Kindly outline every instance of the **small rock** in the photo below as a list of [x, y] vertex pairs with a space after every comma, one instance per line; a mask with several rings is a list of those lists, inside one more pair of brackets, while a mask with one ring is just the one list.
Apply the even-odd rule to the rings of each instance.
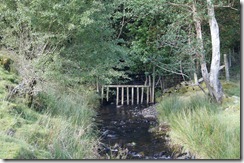
[[9, 129], [6, 134], [10, 136], [14, 136], [15, 132], [15, 130], [13, 129]]
[[108, 133], [107, 138], [116, 138], [118, 136], [110, 134], [109, 134]]
[[157, 118], [153, 115], [145, 115], [144, 118], [151, 119], [155, 119]]

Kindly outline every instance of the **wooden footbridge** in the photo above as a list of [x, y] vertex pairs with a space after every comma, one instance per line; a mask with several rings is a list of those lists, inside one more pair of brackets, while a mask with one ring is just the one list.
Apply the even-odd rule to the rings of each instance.
[[[154, 103], [154, 90], [152, 90], [151, 86], [147, 85], [103, 85], [101, 91], [102, 101], [105, 97], [108, 102], [109, 100], [109, 94], [110, 90], [115, 89], [116, 93], [116, 105], [122, 105], [126, 104], [128, 105], [141, 104], [145, 102], [148, 104], [149, 103]], [[106, 93], [106, 98], [105, 96]], [[147, 101], [144, 101], [145, 100]]]

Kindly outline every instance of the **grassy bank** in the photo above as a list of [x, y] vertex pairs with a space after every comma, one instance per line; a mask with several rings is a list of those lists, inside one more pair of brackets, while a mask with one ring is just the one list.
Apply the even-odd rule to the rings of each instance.
[[213, 102], [200, 91], [188, 91], [182, 94], [175, 94], [167, 97], [163, 97], [157, 108], [160, 123], [168, 122], [171, 127], [170, 136], [172, 140], [172, 144], [178, 144], [183, 146], [184, 150], [190, 151], [199, 159], [240, 159], [240, 89], [240, 85], [235, 82], [231, 82], [227, 83], [222, 81], [225, 94], [224, 102], [220, 105]]
[[6, 98], [9, 93], [10, 89], [16, 86], [20, 82], [20, 78], [16, 74], [6, 71], [0, 64], [0, 148], [0, 158], [3, 159], [81, 159], [98, 158], [97, 150], [96, 150], [98, 142], [92, 118], [96, 113], [94, 109], [98, 103], [95, 95], [93, 92], [86, 90], [80, 86], [75, 89], [69, 89], [58, 85], [50, 84], [43, 87], [43, 91], [41, 92], [34, 98], [33, 104], [30, 108], [25, 104], [26, 98], [17, 96], [8, 100]]

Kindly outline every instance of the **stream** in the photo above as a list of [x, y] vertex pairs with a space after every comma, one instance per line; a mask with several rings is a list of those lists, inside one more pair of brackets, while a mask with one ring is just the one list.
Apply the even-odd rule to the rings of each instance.
[[153, 128], [158, 126], [157, 119], [150, 116], [146, 118], [142, 114], [143, 110], [151, 106], [143, 105], [130, 105], [118, 106], [111, 104], [103, 106], [98, 110], [98, 114], [96, 120], [97, 126], [100, 132], [100, 138], [101, 146], [99, 149], [99, 154], [105, 158], [116, 159], [174, 159], [173, 157], [172, 150], [168, 146], [168, 137], [167, 132], [164, 132], [155, 134], [155, 132], [150, 132]]

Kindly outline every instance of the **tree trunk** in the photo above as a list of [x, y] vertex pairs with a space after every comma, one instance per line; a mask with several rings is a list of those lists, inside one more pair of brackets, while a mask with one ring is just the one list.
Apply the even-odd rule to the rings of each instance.
[[149, 75], [149, 89], [150, 87], [149, 91], [150, 99], [150, 104], [152, 101], [152, 86], [151, 79], [151, 75]]
[[218, 78], [219, 76], [220, 58], [220, 44], [219, 33], [219, 29], [218, 24], [215, 17], [214, 7], [211, 1], [212, 0], [207, 0], [208, 8], [209, 23], [211, 35], [212, 49], [212, 56], [210, 72], [210, 85], [213, 89], [213, 93], [215, 98], [218, 103], [221, 103], [223, 95], [222, 86]]
[[207, 69], [205, 57], [204, 50], [202, 34], [201, 25], [201, 21], [198, 15], [196, 5], [194, 1], [192, 6], [193, 12], [193, 18], [195, 26], [195, 28], [197, 36], [198, 47], [199, 49], [197, 50], [198, 52], [197, 56], [200, 58], [201, 66], [201, 70], [202, 76], [208, 90], [210, 95], [213, 96], [213, 91], [210, 85], [209, 76], [208, 70]]
[[152, 100], [151, 98], [152, 103], [154, 103], [155, 95], [155, 74], [156, 76], [155, 71], [155, 65], [153, 65], [153, 77], [152, 81], [153, 79], [152, 84]]
[[215, 20], [214, 8], [213, 3], [212, 5], [211, 0], [207, 0], [208, 7], [208, 12], [210, 29], [211, 33], [212, 49], [212, 58], [211, 63], [210, 74], [209, 74], [207, 69], [204, 51], [201, 26], [201, 21], [199, 17], [197, 11], [196, 4], [197, 3], [193, 2], [193, 8], [192, 6], [193, 12], [193, 18], [195, 26], [197, 37], [199, 50], [198, 48], [198, 56], [200, 57], [201, 65], [201, 71], [203, 78], [204, 81], [208, 89], [210, 96], [216, 99], [217, 102], [220, 103], [222, 102], [223, 93], [221, 84], [218, 78], [219, 74], [220, 64], [220, 49], [219, 30], [218, 25], [216, 19]]

